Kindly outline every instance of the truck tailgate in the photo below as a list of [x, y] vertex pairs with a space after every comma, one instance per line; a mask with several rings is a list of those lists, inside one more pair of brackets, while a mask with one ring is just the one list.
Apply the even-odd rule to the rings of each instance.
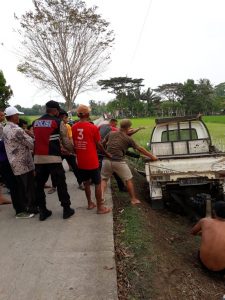
[[180, 177], [204, 176], [212, 178], [217, 178], [217, 174], [223, 173], [225, 174], [225, 155], [220, 155], [197, 157], [173, 158], [160, 158], [159, 160], [146, 162], [145, 167], [147, 176], [164, 176], [169, 175], [171, 180], [175, 180]]

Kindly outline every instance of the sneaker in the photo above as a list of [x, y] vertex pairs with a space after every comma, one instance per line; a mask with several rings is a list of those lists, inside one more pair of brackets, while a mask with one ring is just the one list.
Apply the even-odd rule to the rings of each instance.
[[50, 194], [54, 193], [56, 191], [56, 187], [52, 187], [51, 189], [48, 189], [50, 190], [46, 193]]
[[67, 219], [72, 216], [75, 212], [75, 210], [69, 207], [70, 208], [64, 208], [63, 211], [63, 219]]
[[42, 221], [46, 220], [46, 219], [52, 215], [52, 211], [51, 211], [47, 209], [40, 209], [39, 216], [39, 220]]
[[26, 212], [23, 212], [16, 214], [16, 218], [19, 219], [28, 219], [34, 217], [34, 214]]
[[39, 208], [37, 207], [30, 207], [32, 208], [28, 208], [27, 211], [27, 212], [31, 214], [35, 214], [35, 215], [39, 213]]

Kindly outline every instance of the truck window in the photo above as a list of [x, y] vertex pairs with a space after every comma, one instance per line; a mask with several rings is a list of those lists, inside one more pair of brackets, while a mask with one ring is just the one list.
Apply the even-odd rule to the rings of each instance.
[[189, 129], [180, 129], [178, 132], [178, 129], [166, 131], [163, 131], [162, 134], [161, 140], [162, 142], [177, 141], [194, 140], [198, 139], [197, 133], [195, 129], [192, 128], [191, 130]]

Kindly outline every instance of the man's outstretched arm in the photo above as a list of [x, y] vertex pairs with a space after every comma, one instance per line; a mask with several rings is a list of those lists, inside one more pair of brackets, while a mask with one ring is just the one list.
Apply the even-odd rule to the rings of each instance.
[[127, 134], [130, 136], [134, 134], [143, 129], [145, 129], [145, 127], [141, 126], [143, 127], [139, 127], [135, 129], [131, 128], [129, 130]]
[[159, 159], [151, 153], [152, 152], [147, 151], [144, 147], [138, 146], [136, 148], [139, 152], [148, 157], [152, 160], [155, 161]]

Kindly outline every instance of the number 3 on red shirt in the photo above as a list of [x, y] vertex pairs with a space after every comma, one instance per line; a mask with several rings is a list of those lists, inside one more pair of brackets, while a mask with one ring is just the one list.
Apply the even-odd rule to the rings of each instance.
[[83, 129], [78, 129], [80, 128], [77, 129], [78, 133], [77, 139], [79, 140], [83, 140], [84, 136], [83, 135]]

